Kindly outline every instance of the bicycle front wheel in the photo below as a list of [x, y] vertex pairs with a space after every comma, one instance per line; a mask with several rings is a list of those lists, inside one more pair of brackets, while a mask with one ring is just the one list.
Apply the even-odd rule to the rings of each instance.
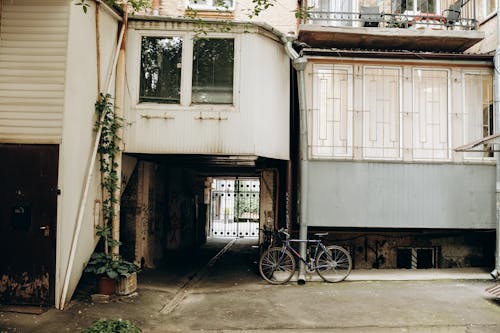
[[326, 251], [321, 251], [316, 259], [316, 270], [319, 276], [324, 280], [328, 282], [339, 282], [344, 280], [349, 274], [352, 268], [352, 262], [350, 254], [343, 248], [339, 246], [334, 245], [326, 247]]
[[265, 251], [260, 258], [259, 263], [259, 271], [264, 280], [272, 284], [283, 284], [289, 281], [295, 272], [296, 268], [296, 261], [290, 251], [281, 247], [272, 247]]

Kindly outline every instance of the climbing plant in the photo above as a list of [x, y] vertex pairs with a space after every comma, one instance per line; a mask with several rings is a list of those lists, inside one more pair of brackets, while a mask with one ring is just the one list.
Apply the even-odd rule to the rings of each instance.
[[115, 207], [117, 203], [117, 199], [114, 194], [119, 188], [119, 182], [120, 178], [117, 173], [117, 165], [116, 156], [120, 149], [121, 138], [118, 134], [118, 130], [124, 126], [124, 119], [115, 115], [111, 94], [101, 94], [99, 99], [95, 104], [95, 109], [97, 117], [95, 128], [96, 132], [101, 127], [101, 133], [98, 148], [98, 152], [100, 156], [100, 170], [102, 175], [101, 182], [103, 193], [103, 214], [104, 226], [98, 229], [97, 235], [102, 236], [105, 242], [105, 252], [108, 253], [109, 247], [119, 246], [119, 242], [111, 239], [111, 225], [113, 218], [116, 214]]

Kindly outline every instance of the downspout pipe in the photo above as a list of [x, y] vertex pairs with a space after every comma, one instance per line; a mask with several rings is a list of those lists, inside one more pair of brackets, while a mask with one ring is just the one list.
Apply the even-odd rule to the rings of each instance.
[[[497, 1], [497, 27], [496, 31], [497, 35], [497, 41], [496, 50], [494, 58], [494, 99], [495, 121], [495, 131], [497, 134], [500, 130], [500, 16], [500, 1]], [[492, 277], [497, 280], [500, 276], [500, 151], [500, 143], [495, 143], [496, 167], [496, 243], [495, 264], [495, 268], [491, 273]]]
[[[299, 164], [299, 189], [297, 197], [297, 202], [299, 210], [299, 239], [304, 241], [300, 243], [299, 251], [302, 257], [306, 258], [306, 243], [308, 231], [307, 222], [308, 171], [308, 156], [307, 109], [305, 83], [305, 70], [307, 63], [307, 59], [299, 55], [293, 48], [292, 44], [296, 37], [294, 34], [289, 34], [284, 37], [285, 50], [292, 62], [293, 67], [297, 72], [298, 94], [300, 119], [299, 130], [299, 153], [300, 157]], [[301, 260], [299, 263], [299, 269], [298, 284], [305, 284], [305, 265]]]

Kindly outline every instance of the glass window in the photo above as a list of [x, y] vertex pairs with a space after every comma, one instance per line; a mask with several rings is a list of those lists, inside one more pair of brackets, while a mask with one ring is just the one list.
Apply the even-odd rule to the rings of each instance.
[[189, 0], [188, 2], [188, 6], [189, 8], [198, 9], [208, 9], [208, 10], [212, 9], [225, 10], [231, 10], [235, 7], [234, 6], [233, 0]]
[[195, 39], [193, 47], [192, 93], [192, 103], [221, 104], [233, 104], [233, 98], [234, 43], [234, 39]]
[[363, 142], [363, 156], [367, 158], [385, 158], [396, 159], [400, 158], [400, 121], [401, 69], [393, 67], [376, 67], [366, 66], [364, 69], [364, 83]]
[[140, 93], [139, 102], [150, 102], [180, 104], [181, 65], [182, 59], [182, 39], [179, 37], [142, 37], [141, 50], [141, 62]]
[[413, 137], [413, 158], [416, 160], [443, 160], [449, 158], [449, 151], [448, 140], [449, 136], [448, 107], [448, 71], [437, 69], [414, 69], [413, 92], [413, 125], [412, 129]]
[[[465, 123], [465, 143], [469, 143], [481, 138], [494, 134], [493, 96], [493, 80], [491, 74], [479, 73], [466, 73], [464, 76], [464, 111], [465, 115], [464, 119]], [[484, 152], [467, 152], [465, 155], [466, 158], [470, 158], [493, 157], [492, 148], [490, 142], [483, 147]]]
[[313, 157], [327, 157], [352, 158], [353, 152], [353, 67], [341, 65], [319, 65], [314, 67], [313, 86], [312, 132], [312, 153]]

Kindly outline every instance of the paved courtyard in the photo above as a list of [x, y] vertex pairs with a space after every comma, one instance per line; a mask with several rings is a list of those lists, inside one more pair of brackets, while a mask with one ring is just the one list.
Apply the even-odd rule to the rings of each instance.
[[[206, 263], [224, 247], [226, 242], [212, 242], [200, 253], [179, 257], [170, 262], [169, 269], [141, 272], [138, 291], [135, 296], [116, 298], [106, 304], [93, 303], [88, 300], [89, 288], [83, 285], [65, 311], [51, 309], [39, 315], [8, 312], [0, 312], [0, 332], [26, 332], [41, 333], [78, 332], [98, 318], [121, 318], [133, 321], [145, 332], [338, 332], [500, 332], [500, 303], [483, 290], [496, 283], [489, 279], [487, 272], [473, 270], [443, 271], [438, 274], [433, 271], [408, 272], [404, 271], [355, 271], [349, 281], [333, 284], [313, 281], [300, 286], [293, 282], [282, 286], [273, 286], [265, 283], [256, 273], [256, 251], [247, 240], [238, 240], [208, 264]], [[420, 274], [418, 281], [411, 281], [412, 273]]]

